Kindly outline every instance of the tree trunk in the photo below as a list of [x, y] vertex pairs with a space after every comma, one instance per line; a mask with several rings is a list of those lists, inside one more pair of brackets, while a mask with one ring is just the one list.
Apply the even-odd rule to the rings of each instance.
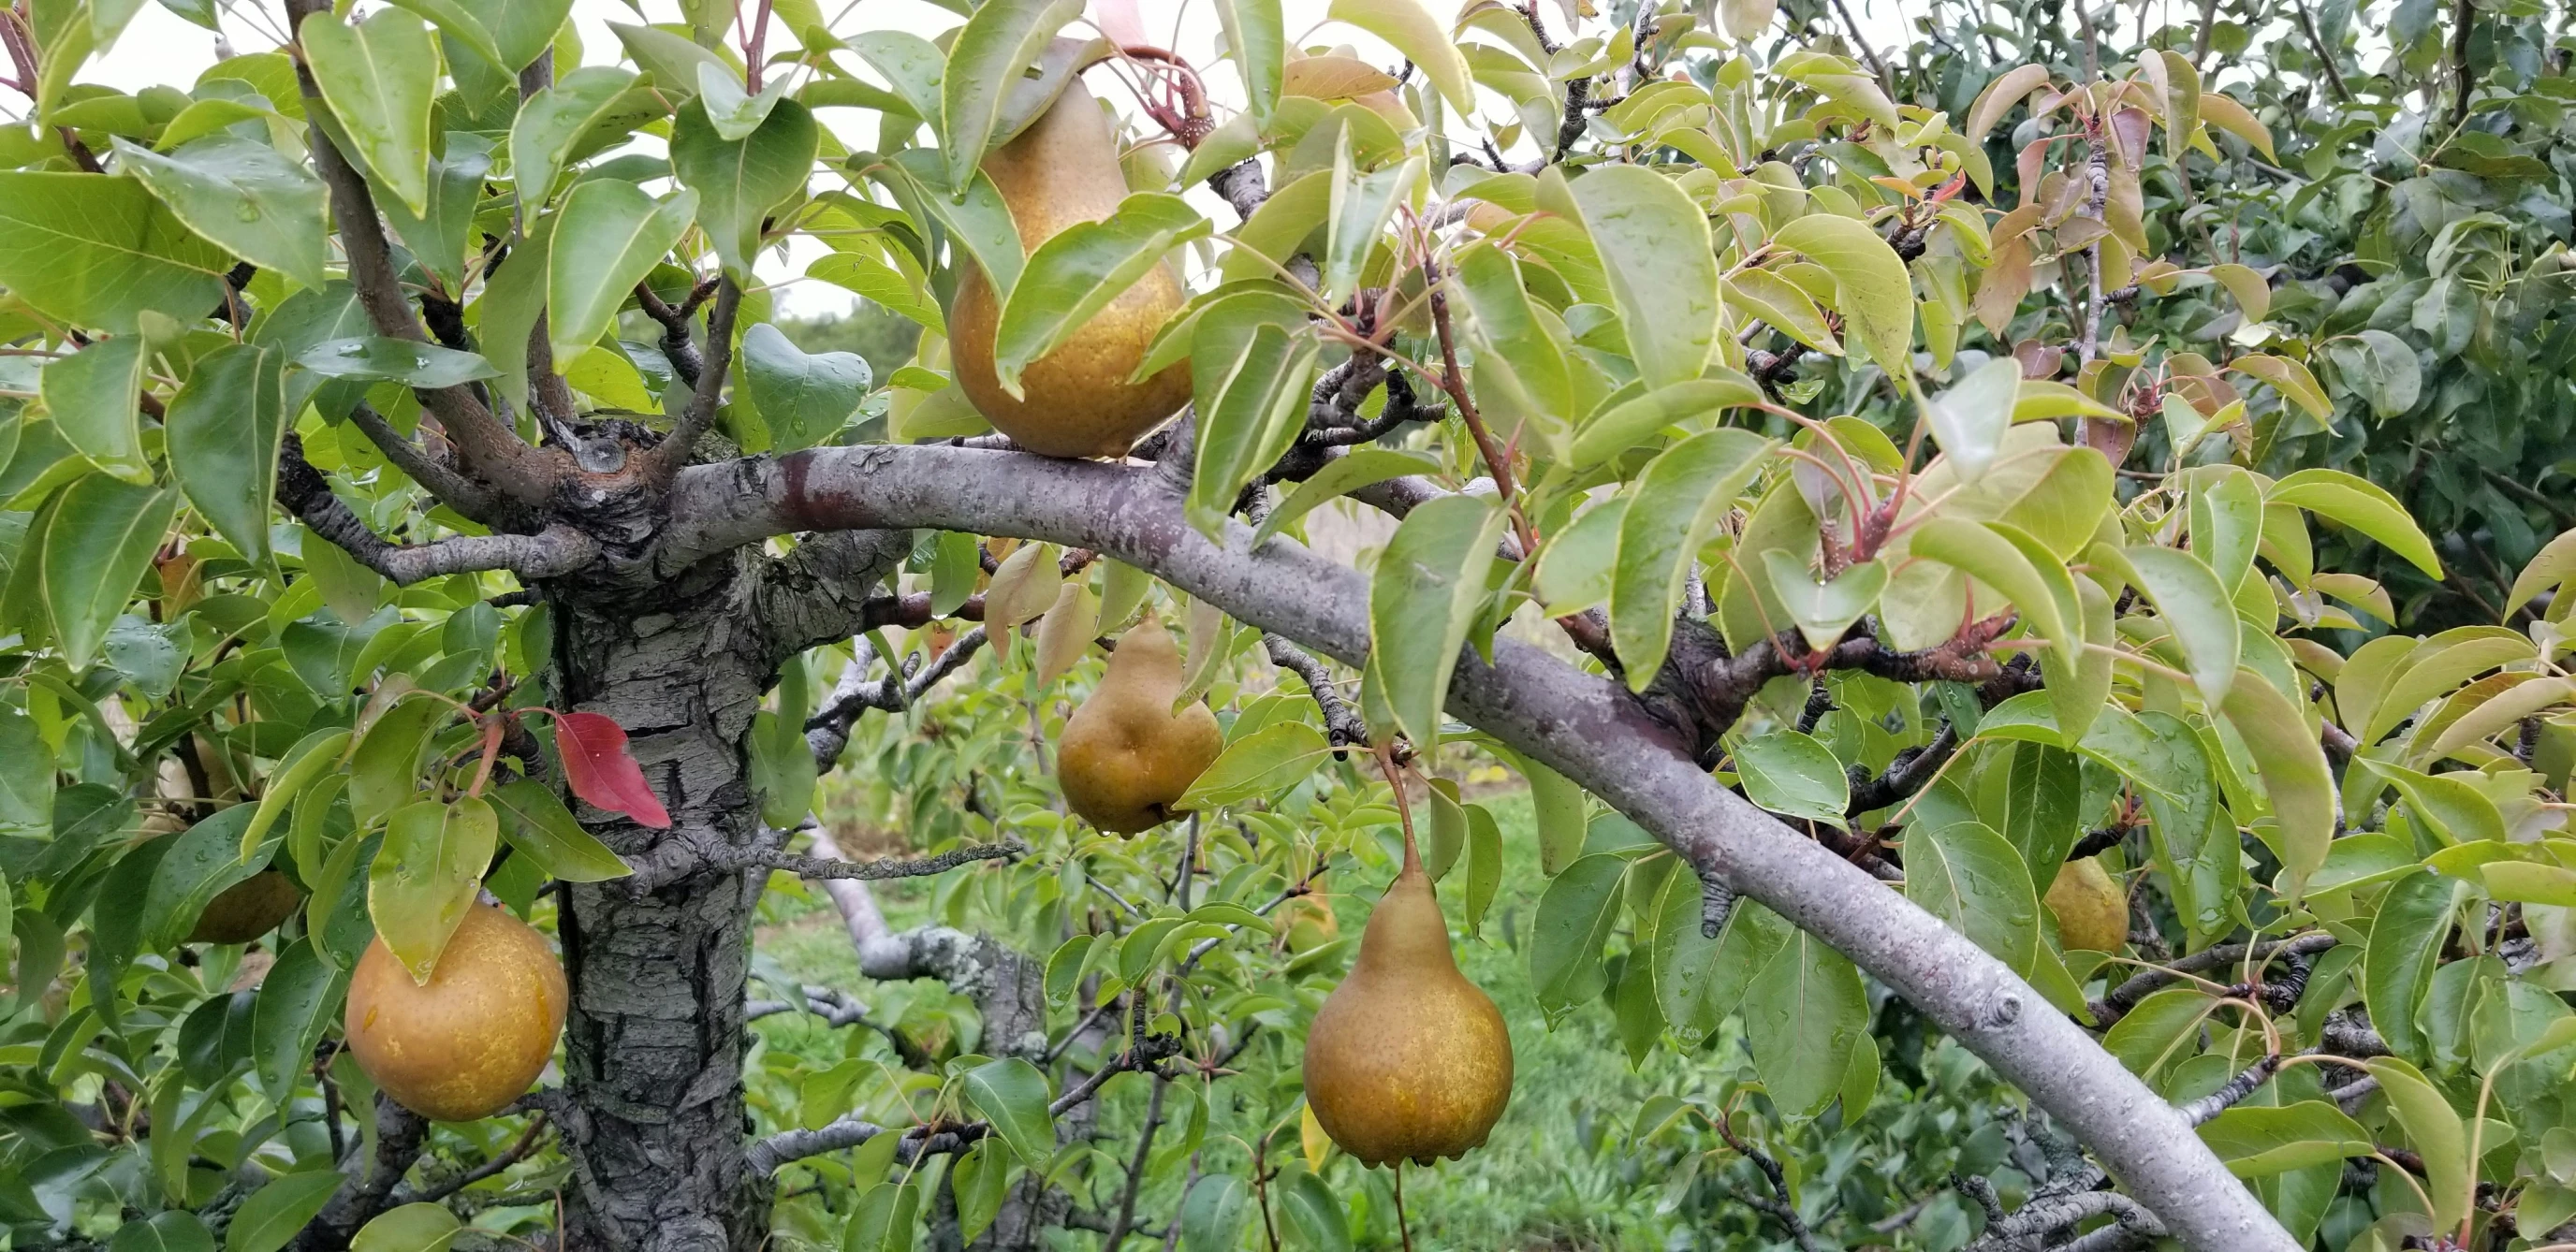
[[[639, 891], [631, 881], [569, 885], [558, 925], [572, 992], [566, 1035], [565, 1091], [577, 1111], [561, 1128], [576, 1169], [565, 1216], [568, 1249], [721, 1252], [761, 1247], [767, 1233], [770, 1185], [745, 1168], [748, 1124], [741, 1073], [751, 921], [767, 872], [696, 870]], [[702, 853], [750, 844], [762, 835], [747, 777], [747, 731], [775, 667], [752, 605], [756, 555], [717, 557], [642, 598], [602, 603], [555, 600], [555, 707], [604, 713], [629, 731], [632, 753], [673, 818], [670, 831], [650, 830], [618, 816], [586, 809], [589, 828], [631, 863], [691, 847]]]

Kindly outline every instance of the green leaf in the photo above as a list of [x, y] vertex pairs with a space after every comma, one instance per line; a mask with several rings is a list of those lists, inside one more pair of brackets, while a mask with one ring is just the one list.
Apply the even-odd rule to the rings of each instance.
[[[1326, 20], [1347, 23], [1380, 37], [1421, 70], [1454, 112], [1465, 118], [1475, 115], [1476, 99], [1466, 61], [1446, 27], [1417, 0], [1333, 0], [1326, 11]], [[1593, 175], [1610, 170], [1640, 167], [1603, 167]]]
[[1126, 197], [1108, 219], [1075, 223], [1047, 239], [1032, 252], [1001, 310], [995, 335], [995, 373], [1002, 387], [1015, 398], [1023, 397], [1020, 376], [1024, 367], [1046, 356], [1160, 264], [1175, 246], [1208, 235], [1214, 226], [1178, 196], [1161, 193], [1140, 193]]
[[212, 897], [262, 870], [279, 837], [272, 834], [261, 853], [247, 860], [239, 856], [240, 832], [253, 814], [249, 805], [234, 805], [197, 822], [178, 836], [155, 868], [143, 904], [141, 937], [145, 948], [166, 948], [183, 941]]
[[1420, 453], [1362, 446], [1333, 461], [1296, 487], [1256, 528], [1251, 546], [1257, 548], [1271, 535], [1330, 500], [1371, 485], [1408, 475], [1437, 473], [1438, 465]]
[[781, 670], [775, 710], [763, 710], [755, 714], [751, 736], [748, 781], [759, 802], [762, 822], [777, 829], [793, 829], [811, 814], [818, 766], [804, 736], [804, 726], [811, 709], [809, 672], [803, 659], [791, 659]]
[[2445, 1097], [2414, 1065], [2395, 1057], [2377, 1057], [2359, 1063], [2379, 1080], [2390, 1109], [2424, 1162], [2436, 1231], [2450, 1231], [2461, 1224], [2469, 1212], [2475, 1178], [2467, 1147], [2465, 1122]]
[[[1718, 316], [1717, 271], [1706, 210], [1672, 180], [1651, 167], [1608, 164], [1572, 183], [1574, 197], [1598, 254], [1640, 375], [1649, 388], [1699, 377], [1711, 357]], [[1411, 0], [1387, 0], [1370, 8], [1414, 10]], [[1900, 298], [1912, 307], [1902, 265], [1897, 264]]]
[[965, 1099], [1030, 1169], [1043, 1169], [1056, 1148], [1053, 1118], [1048, 1110], [1051, 1094], [1046, 1076], [1027, 1060], [1015, 1057], [992, 1061], [967, 1071], [961, 1078]]
[[1850, 337], [1866, 346], [1871, 359], [1892, 377], [1910, 381], [1914, 304], [1910, 277], [1904, 263], [1875, 231], [1859, 220], [1821, 212], [1794, 219], [1772, 234], [1771, 245], [1801, 253], [1831, 274], [1837, 284], [1836, 306], [1852, 329]]
[[1218, 297], [1181, 325], [1187, 336], [1197, 424], [1193, 475], [1185, 510], [1194, 526], [1211, 535], [1221, 534], [1243, 485], [1278, 460], [1303, 428], [1310, 376], [1321, 350], [1299, 303], [1279, 291], [1253, 290]]
[[324, 185], [302, 166], [266, 145], [224, 133], [199, 139], [164, 155], [117, 138], [114, 142], [121, 168], [135, 174], [171, 212], [199, 236], [256, 265], [280, 271], [304, 287], [319, 288], [328, 280], [324, 268], [328, 233]]
[[1193, 1181], [1180, 1207], [1181, 1245], [1185, 1252], [1238, 1252], [1239, 1242], [1250, 1214], [1251, 1194], [1248, 1183], [1233, 1174], [1210, 1174]]
[[140, 313], [153, 310], [193, 324], [220, 301], [231, 259], [190, 231], [137, 180], [100, 174], [0, 171], [0, 285], [38, 311], [72, 326], [98, 328], [121, 335], [137, 333]]
[[286, 413], [282, 361], [276, 353], [248, 344], [231, 344], [202, 357], [169, 406], [166, 421], [170, 460], [179, 487], [212, 527], [255, 565], [269, 560], [268, 529], [282, 439], [291, 416]]
[[1012, 88], [1060, 30], [1082, 14], [1082, 0], [989, 0], [973, 12], [952, 42], [941, 83], [940, 136], [944, 152], [948, 186], [965, 187], [988, 150], [1003, 136], [997, 133]]
[[1746, 430], [1723, 428], [1692, 435], [1660, 453], [1640, 474], [1621, 522], [1609, 612], [1612, 638], [1632, 691], [1643, 692], [1662, 667], [1669, 646], [1673, 619], [1702, 544], [1735, 505], [1737, 496], [1773, 443]]
[[446, 945], [473, 902], [497, 845], [498, 823], [492, 806], [478, 797], [462, 796], [449, 803], [425, 798], [396, 809], [386, 818], [385, 843], [368, 872], [367, 902], [378, 935], [417, 983], [427, 983]]
[[[2019, 612], [2033, 634], [2060, 650], [2081, 642], [2064, 618], [2059, 590], [2024, 551], [1994, 527], [1944, 516], [1923, 521], [1911, 538], [1911, 553], [1947, 564], [1996, 589]], [[1975, 611], [1984, 615], [2001, 609], [2001, 605], [1978, 604]], [[2063, 568], [2050, 567], [2063, 580]]]
[[2247, 374], [2273, 385], [2283, 398], [2306, 412], [2322, 427], [2332, 419], [2333, 406], [2307, 366], [2293, 358], [2259, 353], [2248, 353], [2228, 361], [2227, 369]]
[[514, 76], [550, 48], [570, 15], [574, 0], [454, 0], [458, 7], [471, 16], [488, 34], [490, 43], [501, 55], [496, 67]]
[[350, 1252], [444, 1252], [464, 1229], [462, 1222], [440, 1203], [417, 1202], [390, 1209], [375, 1217], [359, 1230], [350, 1243]]
[[853, 352], [805, 353], [771, 322], [753, 325], [741, 338], [743, 381], [751, 404], [772, 436], [771, 452], [780, 454], [825, 443], [844, 427], [865, 397], [873, 378], [867, 360]]
[[129, 334], [98, 340], [70, 355], [47, 362], [39, 375], [40, 393], [55, 428], [66, 442], [100, 469], [124, 481], [149, 486], [154, 476], [140, 444], [139, 416], [147, 343], [142, 335]]
[[249, 861], [272, 827], [299, 795], [326, 771], [343, 765], [352, 732], [345, 728], [326, 728], [312, 731], [294, 744], [269, 776], [268, 782], [241, 837], [241, 859]]
[[752, 285], [752, 258], [760, 247], [765, 221], [773, 211], [804, 192], [818, 149], [820, 133], [809, 110], [794, 101], [781, 101], [757, 130], [737, 141], [723, 138], [708, 119], [701, 103], [694, 101], [680, 109], [674, 121], [669, 154], [677, 181], [698, 196], [694, 212], [728, 273], [745, 286]]
[[2427, 1043], [2417, 1017], [2451, 928], [2454, 903], [2465, 885], [2449, 877], [2423, 872], [2400, 879], [2387, 890], [2373, 919], [2364, 952], [2362, 986], [2372, 1025], [2395, 1053], [2410, 1056], [2426, 1056]]
[[2295, 505], [2338, 524], [2364, 533], [2414, 565], [2436, 581], [2443, 577], [2442, 568], [2429, 540], [2394, 496], [2377, 485], [2342, 471], [2311, 467], [2275, 481], [2266, 493], [2267, 501]]
[[1005, 302], [1025, 263], [1025, 254], [1012, 214], [992, 179], [978, 168], [962, 189], [952, 190], [941, 168], [938, 151], [910, 149], [896, 154], [884, 168], [907, 201], [907, 207], [915, 207], [949, 233], [953, 243], [962, 246], [991, 283], [996, 300]]
[[1747, 1041], [1767, 1093], [1784, 1116], [1807, 1117], [1820, 1112], [1840, 1092], [1854, 1046], [1864, 1038], [1870, 1014], [1866, 994], [1856, 966], [1807, 932], [1794, 931], [1746, 990], [1741, 1007]]
[[1553, 618], [1579, 613], [1605, 602], [1611, 594], [1619, 532], [1628, 501], [1615, 495], [1592, 506], [1568, 524], [1553, 531], [1543, 545], [1533, 585], [1546, 614]]
[[1627, 872], [1628, 860], [1612, 853], [1597, 853], [1576, 860], [1552, 880], [1540, 900], [1529, 931], [1528, 950], [1531, 983], [1538, 1005], [1552, 1023], [1561, 1020], [1575, 1007], [1596, 997], [1607, 985], [1600, 954], [1619, 917], [1620, 886]]
[[1248, 111], [1258, 125], [1267, 125], [1280, 96], [1286, 58], [1287, 42], [1281, 0], [1218, 0], [1218, 14], [1232, 58], [1243, 80]]
[[350, 155], [416, 216], [428, 212], [432, 116], [440, 65], [437, 44], [426, 24], [414, 13], [390, 7], [378, 10], [353, 28], [334, 18], [303, 22], [296, 31], [310, 72], [349, 142]]
[[336, 1169], [324, 1168], [280, 1175], [251, 1194], [235, 1213], [226, 1233], [225, 1252], [276, 1252], [313, 1219], [338, 1190], [343, 1179]]
[[2229, 1109], [2198, 1128], [2200, 1137], [2238, 1177], [2258, 1177], [2369, 1154], [2377, 1149], [2367, 1130], [2330, 1102], [2311, 1100], [2283, 1106], [2242, 1104]]
[[2204, 704], [2221, 705], [2236, 679], [2242, 640], [2232, 600], [2215, 572], [2194, 553], [2164, 547], [2135, 547], [2123, 551], [2136, 585], [2148, 598], [2181, 647]]
[[40, 570], [42, 596], [58, 649], [75, 671], [95, 659], [112, 623], [124, 608], [168, 530], [177, 506], [177, 492], [123, 482], [103, 474], [91, 474], [71, 484], [57, 499], [51, 523], [45, 531]]
[[1999, 793], [1991, 792], [1979, 809], [2021, 857], [2036, 888], [2041, 867], [2052, 877], [2083, 832], [2082, 764], [2070, 751], [2050, 744], [2027, 742], [2016, 744]]
[[1963, 484], [1977, 482], [1998, 456], [2010, 426], [2021, 378], [2020, 366], [2013, 357], [1996, 357], [1949, 389], [1922, 402], [1922, 414], [1937, 444]]
[[498, 370], [481, 355], [415, 340], [375, 336], [363, 336], [324, 341], [296, 356], [295, 365], [323, 377], [367, 381], [393, 381], [417, 388], [437, 389], [500, 376]]
[[501, 833], [518, 853], [529, 857], [548, 877], [573, 882], [593, 882], [628, 876], [633, 872], [615, 853], [581, 827], [559, 797], [544, 784], [522, 778], [494, 789], [487, 796], [501, 818]]
[[1819, 584], [1803, 562], [1778, 549], [1767, 549], [1761, 554], [1773, 590], [1814, 650], [1829, 647], [1859, 618], [1873, 609], [1888, 580], [1888, 568], [1877, 559], [1850, 566], [1828, 583]]
[[1380, 693], [1403, 735], [1426, 748], [1436, 742], [1450, 682], [1469, 630], [1487, 597], [1487, 574], [1508, 517], [1490, 498], [1462, 494], [1437, 497], [1417, 506], [1405, 517], [1379, 558], [1371, 582], [1368, 684]]
[[623, 103], [638, 80], [634, 73], [615, 66], [581, 66], [525, 101], [512, 122], [507, 146], [513, 181], [524, 210], [532, 210], [546, 202], [563, 168], [588, 135], [626, 110]]
[[1786, 816], [1834, 824], [1842, 823], [1850, 799], [1848, 779], [1838, 758], [1813, 736], [1791, 729], [1781, 729], [1743, 740], [1733, 753], [1737, 774], [1749, 798], [1762, 808]]
[[546, 253], [545, 311], [555, 360], [574, 361], [605, 333], [618, 309], [679, 241], [698, 211], [698, 192], [685, 188], [659, 203], [633, 183], [603, 178], [582, 182], [569, 191], [555, 217], [551, 244]]
[[2008, 840], [1979, 822], [1919, 822], [1907, 827], [1905, 896], [2020, 973], [2030, 969], [2038, 948], [2039, 922], [2033, 872]]
[[431, 189], [428, 209], [417, 216], [392, 197], [377, 196], [381, 212], [419, 264], [455, 292], [465, 289], [466, 254], [474, 223], [492, 167], [492, 140], [485, 136], [459, 131], [447, 134], [444, 153], [432, 158], [427, 169]]
[[[1319, 1252], [1352, 1252], [1348, 1211], [1326, 1182], [1313, 1173], [1300, 1171], [1281, 1187], [1280, 1207], [1300, 1246]], [[1391, 0], [1396, 4], [1409, 4], [1412, 0]]]
[[1584, 471], [1607, 462], [1672, 427], [1713, 416], [1725, 408], [1757, 405], [1765, 402], [1761, 391], [1748, 377], [1720, 368], [1710, 370], [1708, 375], [1654, 388], [1605, 406], [1585, 419], [1573, 442], [1568, 459], [1570, 467]]
[[2282, 861], [2287, 889], [2295, 903], [2308, 876], [2321, 867], [2335, 835], [2337, 811], [2334, 779], [2316, 731], [2305, 712], [2304, 702], [2294, 703], [2258, 673], [2245, 668], [2231, 686], [2223, 705], [2227, 719], [2243, 740], [2258, 771], [2275, 820], [2266, 841]]
[[1265, 727], [1230, 742], [1171, 807], [1181, 810], [1205, 811], [1258, 798], [1273, 798], [1311, 775], [1321, 755], [1330, 750], [1322, 733], [1304, 721], [1282, 721]]
[[1410, 157], [1399, 165], [1360, 175], [1352, 164], [1349, 129], [1345, 128], [1338, 133], [1321, 271], [1320, 293], [1329, 305], [1349, 299], [1373, 253], [1380, 246], [1386, 226], [1398, 205], [1409, 201], [1424, 172], [1421, 157]]
[[165, 1210], [145, 1220], [129, 1222], [119, 1229], [109, 1246], [109, 1252], [216, 1252], [213, 1235], [195, 1214], [178, 1210]]
[[794, 84], [793, 76], [779, 75], [756, 95], [746, 94], [744, 79], [730, 67], [704, 61], [697, 66], [697, 103], [719, 137], [729, 142], [742, 140], [756, 131]]
[[1471, 938], [1481, 938], [1481, 925], [1498, 891], [1503, 872], [1502, 839], [1498, 823], [1483, 805], [1471, 803], [1463, 806], [1466, 819], [1466, 855], [1468, 870], [1464, 894], [1462, 919]]
[[260, 985], [253, 1021], [253, 1053], [260, 1085], [272, 1103], [283, 1104], [312, 1063], [314, 1049], [338, 1012], [349, 976], [321, 954], [309, 938], [298, 938], [286, 946]]

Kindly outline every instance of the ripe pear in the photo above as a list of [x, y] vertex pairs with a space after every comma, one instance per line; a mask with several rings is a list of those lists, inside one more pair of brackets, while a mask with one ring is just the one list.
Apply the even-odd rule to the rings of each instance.
[[2056, 919], [2065, 949], [2120, 953], [2129, 934], [2127, 895], [2111, 877], [2096, 856], [2065, 863], [2045, 894], [2045, 903]]
[[1172, 819], [1170, 808], [1223, 749], [1223, 733], [1206, 705], [1194, 701], [1175, 715], [1171, 708], [1184, 683], [1177, 644], [1150, 612], [1118, 642], [1102, 682], [1066, 722], [1059, 738], [1057, 768], [1062, 792], [1072, 810], [1105, 832], [1132, 835]]
[[427, 983], [419, 985], [379, 938], [368, 947], [352, 975], [346, 1002], [345, 1032], [358, 1066], [392, 1099], [422, 1116], [441, 1121], [471, 1121], [494, 1114], [520, 1096], [546, 1067], [563, 1024], [569, 1000], [566, 977], [543, 935], [498, 907], [478, 904], [467, 909]]
[[[1052, 350], [1026, 366], [1021, 373], [1022, 396], [1014, 398], [1002, 387], [994, 366], [1000, 302], [984, 271], [970, 262], [965, 266], [947, 319], [954, 380], [994, 427], [1028, 450], [1056, 457], [1122, 456], [1137, 439], [1164, 421], [1192, 398], [1188, 363], [1177, 363], [1139, 382], [1130, 381], [1160, 327], [1186, 300], [1186, 292], [1168, 265], [1156, 266]], [[1014, 219], [1022, 245], [1029, 252], [1071, 226], [1108, 218], [1128, 192], [1114, 135], [1095, 99], [1077, 78], [1029, 128], [986, 157], [981, 168], [992, 178]]]
[[205, 907], [187, 938], [188, 943], [241, 944], [256, 940], [281, 924], [300, 905], [302, 894], [290, 877], [280, 870], [264, 870], [216, 895]]
[[1447, 925], [1409, 836], [1403, 868], [1371, 912], [1353, 968], [1319, 1008], [1304, 1048], [1303, 1079], [1309, 1107], [1332, 1140], [1367, 1166], [1455, 1157], [1483, 1144], [1512, 1094], [1513, 1056], [1505, 1023], [1490, 998], [1460, 973], [1451, 954]]

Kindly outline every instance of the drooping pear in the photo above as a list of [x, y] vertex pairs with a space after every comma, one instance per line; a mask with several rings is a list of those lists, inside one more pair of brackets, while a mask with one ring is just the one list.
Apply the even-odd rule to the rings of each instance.
[[570, 1002], [565, 974], [543, 935], [497, 906], [469, 906], [426, 984], [418, 984], [380, 938], [370, 944], [352, 974], [346, 1001], [344, 1031], [359, 1067], [392, 1099], [422, 1116], [441, 1121], [471, 1121], [493, 1114], [523, 1094], [549, 1062]]
[[2045, 903], [2058, 922], [2060, 937], [2065, 949], [2120, 953], [2129, 934], [2127, 896], [2118, 883], [2112, 879], [2098, 857], [2089, 857], [2065, 863], [2045, 893]]
[[1184, 686], [1181, 658], [1174, 640], [1150, 612], [1117, 645], [1102, 682], [1066, 722], [1059, 738], [1057, 769], [1061, 789], [1071, 810], [1105, 831], [1124, 835], [1145, 831], [1174, 817], [1168, 806], [1180, 798], [1223, 748], [1223, 733], [1206, 705], [1194, 701], [1175, 715], [1171, 707]]
[[[986, 274], [971, 262], [964, 267], [947, 321], [954, 379], [995, 428], [1032, 452], [1061, 457], [1118, 456], [1191, 399], [1191, 375], [1185, 361], [1139, 381], [1129, 381], [1162, 323], [1183, 305], [1187, 295], [1169, 266], [1156, 266], [1053, 350], [1023, 368], [1021, 397], [1012, 397], [1000, 384], [994, 358], [1001, 304]], [[1029, 252], [1070, 226], [1108, 218], [1128, 192], [1110, 123], [1089, 91], [1076, 78], [1044, 114], [981, 163], [1012, 213], [1023, 248]]]
[[1447, 926], [1409, 835], [1402, 870], [1371, 912], [1354, 966], [1321, 1006], [1306, 1036], [1302, 1077], [1309, 1106], [1332, 1139], [1365, 1165], [1376, 1166], [1408, 1159], [1424, 1165], [1481, 1146], [1510, 1099], [1514, 1061], [1506, 1025], [1490, 998], [1459, 971], [1452, 956]]

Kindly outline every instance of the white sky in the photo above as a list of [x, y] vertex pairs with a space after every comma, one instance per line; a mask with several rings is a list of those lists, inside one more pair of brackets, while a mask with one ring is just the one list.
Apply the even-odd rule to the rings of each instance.
[[[218, 37], [155, 3], [146, 3], [109, 54], [93, 61], [77, 78], [130, 92], [158, 84], [185, 86], [218, 59]], [[1133, 10], [1148, 38], [1160, 43], [1179, 25], [1174, 50], [1202, 69], [1212, 95], [1225, 103], [1240, 102], [1239, 80], [1218, 61], [1223, 42], [1215, 6], [1202, 0], [1091, 0], [1094, 19], [1115, 22], [1118, 9]], [[832, 27], [839, 33], [892, 28], [933, 36], [963, 21], [958, 15], [921, 0], [823, 0], [823, 12], [839, 15]], [[1283, 0], [1289, 36], [1299, 46], [1350, 43], [1373, 61], [1393, 66], [1400, 57], [1354, 27], [1322, 24], [1327, 0]], [[637, 12], [622, 0], [574, 0], [573, 17], [590, 63], [612, 62], [621, 52], [608, 22], [637, 22]], [[283, 6], [244, 0], [228, 5], [219, 21], [234, 53], [258, 52], [277, 45], [269, 31], [283, 28]], [[857, 299], [848, 292], [821, 282], [787, 282], [775, 291], [780, 311], [803, 315], [847, 311]], [[1899, 0], [1852, 0], [1855, 13], [1876, 47], [1903, 46]], [[823, 248], [809, 240], [796, 240], [786, 258], [765, 251], [758, 270], [772, 281], [794, 278]], [[682, 21], [677, 0], [641, 0], [644, 21]], [[874, 127], [870, 123], [843, 137], [851, 148], [873, 147]], [[818, 116], [828, 126], [849, 127], [859, 112], [829, 109]], [[1092, 86], [1105, 98], [1118, 99], [1125, 94], [1097, 72]], [[1543, 7], [1552, 30], [1562, 36], [1561, 9], [1552, 3]], [[854, 54], [839, 54], [842, 67], [874, 78]], [[1452, 12], [1455, 0], [1426, 0], [1433, 13]], [[771, 46], [793, 46], [793, 41], [774, 29]], [[244, 20], [243, 9], [258, 9], [255, 20]]]

